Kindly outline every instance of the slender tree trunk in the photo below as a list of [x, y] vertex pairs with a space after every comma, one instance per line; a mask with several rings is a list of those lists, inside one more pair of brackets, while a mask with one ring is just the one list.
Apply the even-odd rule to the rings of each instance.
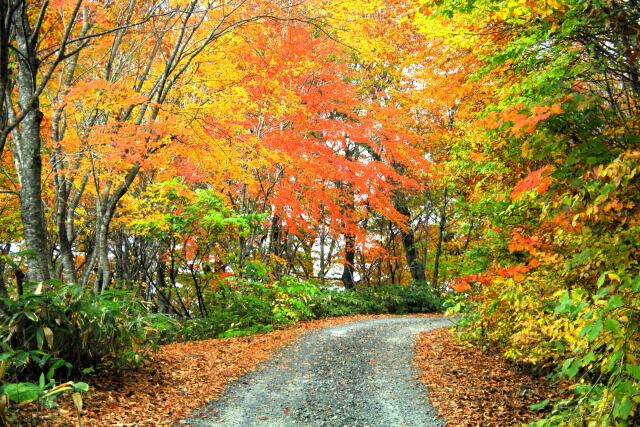
[[440, 215], [438, 238], [435, 257], [432, 286], [437, 290], [438, 284], [439, 267], [443, 244], [444, 234], [446, 226], [446, 219], [447, 221], [446, 213], [448, 198], [448, 189], [445, 187], [443, 195], [442, 205]]
[[355, 236], [351, 233], [345, 233], [345, 257], [343, 266], [343, 270], [342, 274], [341, 279], [346, 289], [354, 289], [355, 287], [354, 275], [355, 257], [356, 253], [355, 248]]
[[8, 133], [7, 134], [8, 112], [8, 106], [5, 102], [6, 97], [9, 87], [9, 80], [10, 76], [9, 69], [9, 53], [11, 48], [10, 44], [11, 22], [9, 18], [9, 0], [0, 0], [0, 129], [3, 129], [0, 133], [0, 158], [2, 158], [6, 144]]
[[475, 225], [473, 218], [470, 223], [469, 228], [464, 245], [462, 251], [463, 254], [467, 251], [472, 237], [472, 233]]
[[[282, 232], [281, 218], [277, 215], [273, 215], [270, 228], [269, 253], [270, 253], [276, 256], [278, 260], [283, 255]], [[282, 274], [282, 267], [279, 261], [276, 261], [275, 266], [273, 270], [274, 275], [277, 279], [281, 278]]]
[[59, 239], [59, 245], [62, 269], [63, 280], [67, 283], [77, 283], [74, 259], [72, 250], [72, 246], [67, 233], [66, 220], [67, 215], [66, 214], [68, 207], [66, 197], [66, 190], [60, 194], [65, 200], [59, 200], [56, 218], [57, 228]]
[[[5, 272], [7, 264], [4, 257], [10, 253], [10, 244], [5, 245], [7, 246], [0, 247], [0, 255], [3, 255], [0, 258], [0, 298], [5, 298], [9, 295], [6, 287], [5, 276]], [[0, 309], [2, 308], [0, 303]]]
[[[355, 289], [355, 284], [354, 275], [356, 251], [355, 242], [355, 237], [353, 233], [349, 228], [348, 224], [345, 224], [343, 234], [345, 241], [345, 254], [341, 279], [346, 289]], [[346, 200], [343, 207], [343, 213], [347, 216], [354, 213], [355, 209], [355, 195], [353, 187], [350, 183], [338, 182], [338, 188], [343, 189]], [[355, 153], [355, 149], [350, 146], [349, 138], [347, 135], [345, 143], [345, 159], [349, 161], [353, 160]]]
[[319, 277], [321, 286], [325, 285], [325, 241], [326, 237], [325, 233], [324, 218], [322, 218], [322, 221], [320, 233], [320, 254]]
[[163, 313], [167, 313], [170, 307], [169, 304], [168, 297], [166, 293], [167, 287], [165, 274], [166, 266], [165, 262], [162, 259], [162, 252], [159, 250], [156, 265], [156, 277], [155, 284], [156, 292], [158, 295], [157, 300], [158, 312]]
[[63, 280], [68, 283], [76, 283], [76, 273], [72, 249], [72, 245], [67, 232], [67, 223], [69, 204], [70, 183], [67, 179], [63, 177], [61, 172], [56, 165], [58, 156], [54, 153], [53, 157], [54, 171], [54, 184], [56, 191], [56, 209], [55, 220], [57, 229]]
[[101, 202], [98, 198], [96, 233], [96, 245], [94, 249], [95, 253], [93, 256], [97, 257], [98, 265], [98, 271], [96, 283], [94, 285], [94, 292], [100, 292], [108, 287], [111, 279], [111, 265], [109, 260], [108, 239], [110, 223], [115, 213], [117, 205], [132, 184], [140, 170], [140, 164], [134, 164], [129, 170], [125, 178], [115, 191], [109, 196], [111, 185], [107, 182]]
[[191, 319], [191, 314], [185, 305], [183, 300], [180, 294], [179, 289], [177, 285], [176, 278], [178, 273], [178, 269], [176, 265], [175, 255], [175, 248], [176, 246], [175, 241], [171, 243], [170, 256], [171, 264], [169, 270], [169, 277], [172, 285], [175, 290], [175, 293], [178, 300], [186, 318]]
[[106, 219], [104, 215], [99, 215], [99, 221], [96, 228], [96, 248], [98, 263], [98, 275], [94, 284], [94, 292], [98, 293], [107, 288], [110, 280], [111, 273], [110, 268], [110, 264], [108, 256], [108, 225], [105, 223]]
[[[79, 58], [79, 53], [75, 53], [69, 60], [64, 72], [64, 81], [59, 90], [58, 106], [54, 109], [52, 120], [52, 137], [54, 145], [50, 159], [54, 174], [54, 184], [56, 192], [56, 213], [55, 218], [58, 236], [63, 280], [68, 283], [76, 283], [77, 279], [73, 250], [73, 242], [75, 238], [73, 226], [74, 214], [87, 181], [89, 174], [84, 175], [78, 194], [72, 197], [73, 183], [69, 171], [65, 171], [62, 162], [63, 156], [62, 141], [67, 127], [62, 98], [68, 91], [73, 82], [75, 72]], [[79, 36], [85, 36], [90, 27], [89, 20], [84, 20]], [[80, 167], [80, 158], [75, 163], [75, 170]]]

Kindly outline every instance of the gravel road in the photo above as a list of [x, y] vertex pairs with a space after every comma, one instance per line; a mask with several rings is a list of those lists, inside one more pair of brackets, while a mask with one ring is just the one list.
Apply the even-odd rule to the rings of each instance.
[[451, 325], [451, 320], [440, 318], [399, 317], [367, 320], [326, 328], [308, 333], [295, 343], [284, 348], [261, 368], [233, 383], [219, 399], [192, 416], [186, 423], [194, 427], [213, 426], [323, 426], [339, 427], [444, 426], [443, 421], [438, 418], [432, 406], [428, 404], [426, 388], [416, 380], [417, 373], [412, 363], [416, 335], [421, 332]]

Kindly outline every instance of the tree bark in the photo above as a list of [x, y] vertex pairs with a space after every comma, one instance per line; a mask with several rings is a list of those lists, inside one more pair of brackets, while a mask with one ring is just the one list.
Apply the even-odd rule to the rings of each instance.
[[426, 280], [424, 264], [420, 258], [416, 246], [416, 241], [415, 232], [410, 223], [411, 217], [411, 213], [404, 200], [401, 196], [396, 196], [393, 201], [394, 203], [394, 208], [406, 218], [407, 218], [407, 224], [406, 229], [401, 229], [401, 237], [405, 251], [405, 255], [412, 278], [414, 282], [425, 282]]
[[325, 261], [325, 243], [326, 237], [324, 219], [324, 214], [322, 217], [322, 223], [320, 229], [320, 252], [319, 269], [319, 273], [320, 284], [323, 288], [325, 284], [325, 268], [326, 270]]
[[9, 62], [11, 22], [9, 15], [10, 11], [9, 4], [9, 0], [0, 0], [0, 129], [3, 129], [0, 133], [0, 159], [4, 151], [8, 134], [6, 132], [8, 119], [7, 104], [5, 103], [6, 95], [9, 89]]
[[447, 219], [446, 212], [448, 200], [448, 189], [445, 187], [443, 194], [442, 206], [441, 208], [439, 226], [438, 240], [436, 250], [434, 266], [432, 285], [434, 289], [437, 289], [438, 285], [439, 267], [443, 244], [444, 234], [446, 226], [446, 221]]
[[356, 253], [355, 248], [355, 236], [351, 233], [345, 233], [345, 257], [343, 266], [343, 270], [342, 274], [341, 279], [346, 289], [354, 289], [355, 287], [354, 275], [355, 257]]
[[14, 160], [20, 183], [20, 200], [24, 239], [29, 254], [27, 279], [33, 281], [41, 281], [50, 279], [50, 264], [43, 205], [41, 195], [42, 182], [41, 135], [41, 123], [44, 116], [40, 110], [36, 84], [39, 66], [36, 47], [32, 42], [33, 37], [25, 2], [20, 2], [14, 16], [15, 38], [18, 52], [17, 57], [18, 69], [17, 76], [19, 111], [27, 111], [19, 127], [13, 129]]
[[109, 191], [111, 186], [107, 183], [104, 193], [103, 201], [101, 202], [98, 210], [96, 230], [96, 245], [95, 250], [97, 254], [98, 264], [98, 272], [96, 282], [94, 285], [94, 292], [100, 292], [107, 288], [111, 279], [111, 265], [109, 259], [108, 243], [109, 227], [111, 220], [112, 220], [119, 202], [134, 181], [140, 170], [140, 166], [137, 162], [129, 170], [123, 181], [114, 192], [109, 197]]

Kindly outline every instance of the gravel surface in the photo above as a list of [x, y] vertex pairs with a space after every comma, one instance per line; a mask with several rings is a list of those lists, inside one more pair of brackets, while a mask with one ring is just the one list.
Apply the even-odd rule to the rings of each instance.
[[223, 396], [185, 421], [194, 427], [213, 426], [333, 426], [337, 427], [444, 426], [427, 399], [427, 390], [417, 379], [417, 372], [412, 363], [416, 335], [421, 332], [451, 325], [451, 320], [440, 318], [402, 317], [366, 320], [327, 328], [308, 333], [295, 343], [283, 349], [259, 370], [241, 378], [229, 387]]

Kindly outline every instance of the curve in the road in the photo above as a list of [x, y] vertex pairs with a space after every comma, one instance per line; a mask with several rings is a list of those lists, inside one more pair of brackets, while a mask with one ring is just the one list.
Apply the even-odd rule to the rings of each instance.
[[444, 318], [400, 317], [367, 320], [331, 327], [308, 333], [295, 343], [283, 349], [260, 369], [234, 382], [221, 398], [187, 420], [187, 424], [195, 427], [214, 426], [326, 426], [337, 427], [442, 426], [443, 422], [428, 401], [426, 388], [417, 380], [417, 373], [412, 363], [416, 335], [421, 332], [451, 325], [451, 321]]

